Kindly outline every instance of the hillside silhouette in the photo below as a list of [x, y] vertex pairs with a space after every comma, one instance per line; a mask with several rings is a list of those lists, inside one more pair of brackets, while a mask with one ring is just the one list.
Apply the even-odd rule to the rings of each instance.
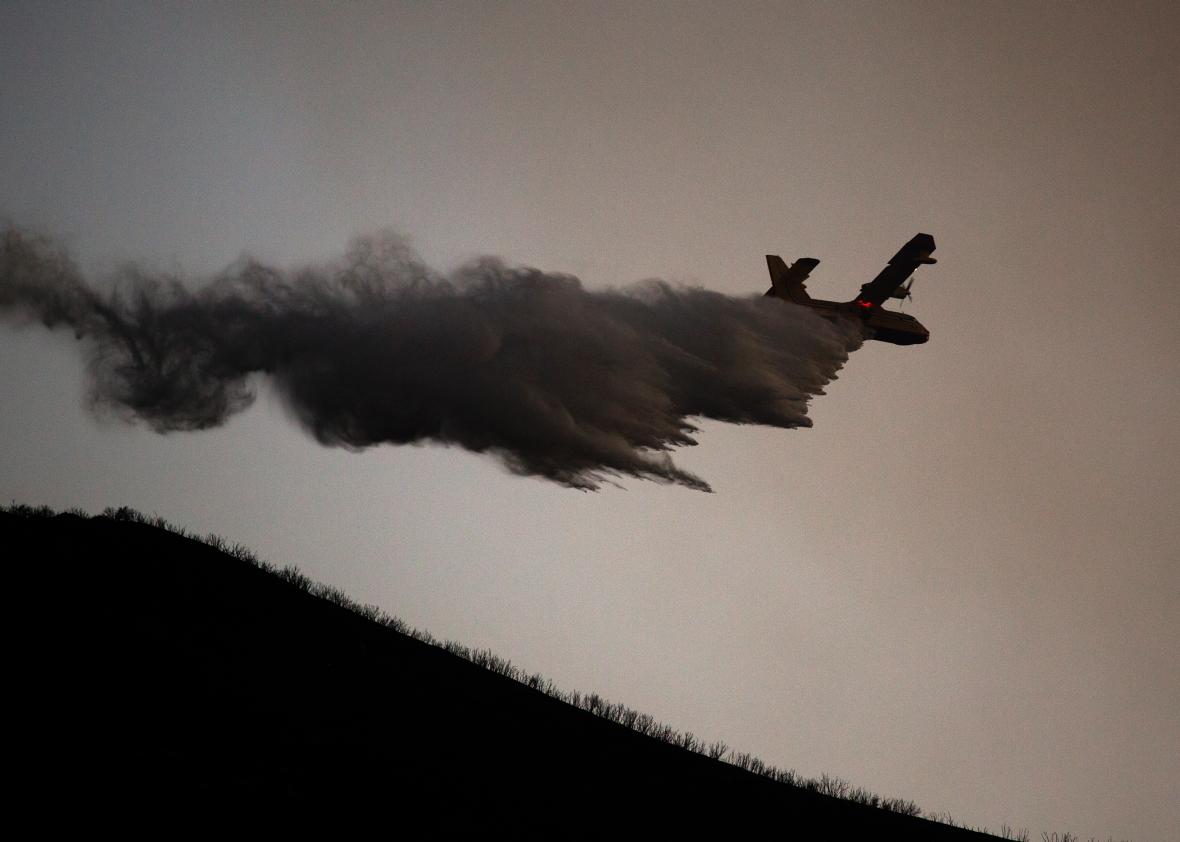
[[908, 802], [893, 802], [890, 809], [824, 794], [811, 781], [800, 787], [709, 756], [725, 752], [720, 743], [708, 748], [673, 732], [639, 733], [630, 713], [597, 714], [521, 681], [458, 655], [326, 598], [296, 573], [260, 566], [238, 547], [231, 551], [128, 517], [88, 517], [15, 507], [0, 513], [0, 540], [8, 560], [10, 626], [16, 630], [16, 722], [21, 723], [19, 756], [29, 767], [22, 790], [33, 801], [98, 804], [113, 812], [141, 805], [209, 814], [245, 805], [289, 816], [313, 809], [383, 817], [389, 828], [412, 837], [496, 832], [515, 837], [600, 838], [761, 830], [790, 838], [994, 839], [999, 838], [906, 814]]

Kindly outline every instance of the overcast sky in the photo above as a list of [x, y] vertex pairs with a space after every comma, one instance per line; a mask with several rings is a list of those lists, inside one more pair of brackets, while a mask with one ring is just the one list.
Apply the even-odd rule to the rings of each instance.
[[910, 310], [932, 331], [927, 346], [865, 345], [812, 407], [813, 429], [782, 430], [704, 422], [699, 445], [675, 456], [716, 494], [630, 479], [589, 494], [510, 474], [492, 459], [437, 447], [380, 447], [356, 454], [315, 445], [261, 381], [256, 406], [215, 431], [161, 436], [87, 411], [84, 354], [70, 333], [0, 327], [0, 499], [98, 510], [123, 503], [245, 544], [441, 636], [487, 648], [568, 688], [595, 692], [808, 776], [827, 772], [970, 823], [1153, 841], [1180, 828], [1180, 480], [1180, 238], [1180, 13], [1168, 3], [488, 4], [279, 5], [1, 2], [0, 7], [0, 215], [60, 239], [97, 283], [126, 260], [184, 275], [193, 287], [246, 252], [284, 265], [333, 257], [356, 235], [392, 226], [443, 271], [482, 254], [579, 276], [591, 290], [657, 277], [740, 296], [766, 289], [765, 253], [821, 258], [809, 284], [814, 296], [846, 299], [917, 231], [935, 235], [939, 265], [920, 269]]

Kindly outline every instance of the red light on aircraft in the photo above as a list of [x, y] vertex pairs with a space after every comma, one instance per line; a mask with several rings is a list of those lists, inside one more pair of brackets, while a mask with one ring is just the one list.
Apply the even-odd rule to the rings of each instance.
[[872, 302], [857, 299], [856, 303], [863, 308], [869, 309], [873, 306]]

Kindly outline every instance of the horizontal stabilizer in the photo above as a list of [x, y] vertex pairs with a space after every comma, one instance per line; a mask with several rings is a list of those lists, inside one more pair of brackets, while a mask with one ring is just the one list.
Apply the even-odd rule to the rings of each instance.
[[766, 295], [792, 301], [802, 305], [812, 300], [803, 285], [810, 273], [820, 261], [813, 258], [801, 258], [788, 267], [779, 255], [767, 255], [766, 257], [772, 283], [771, 289], [767, 291]]

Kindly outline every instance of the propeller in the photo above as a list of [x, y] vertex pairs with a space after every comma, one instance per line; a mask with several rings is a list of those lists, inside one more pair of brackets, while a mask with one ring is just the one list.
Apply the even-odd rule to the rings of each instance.
[[899, 288], [895, 294], [900, 299], [899, 308], [902, 307], [907, 299], [912, 300], [912, 294], [911, 290], [914, 280], [914, 276], [911, 276], [905, 284]]

